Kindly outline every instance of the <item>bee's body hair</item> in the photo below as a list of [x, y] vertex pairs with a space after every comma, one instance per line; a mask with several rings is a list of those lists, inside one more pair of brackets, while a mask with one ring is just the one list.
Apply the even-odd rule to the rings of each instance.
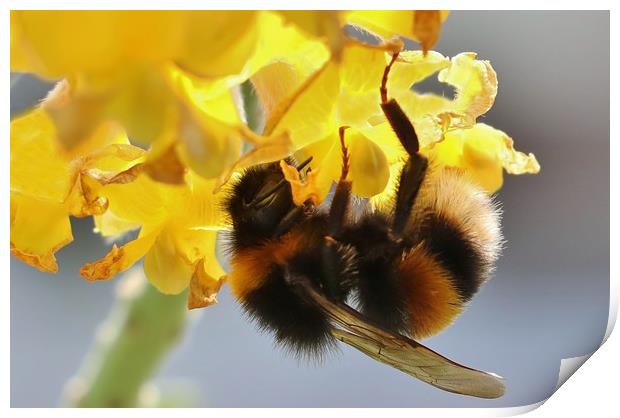
[[488, 278], [499, 255], [503, 241], [499, 226], [501, 213], [497, 203], [470, 180], [462, 170], [448, 167], [441, 168], [437, 167], [423, 184], [406, 227], [407, 235], [414, 237], [416, 241], [424, 241], [427, 247], [452, 274], [454, 283], [464, 301], [468, 301]]
[[[266, 240], [272, 239], [287, 232], [287, 228], [281, 228], [281, 221], [296, 208], [293, 204], [292, 195], [290, 187], [283, 187], [274, 194], [274, 198], [267, 207], [251, 207], [252, 198], [279, 182], [283, 177], [278, 164], [272, 163], [246, 169], [241, 177], [234, 181], [223, 204], [225, 212], [229, 214], [232, 227], [227, 241], [231, 254], [243, 248], [247, 248], [259, 245]], [[288, 220], [291, 225], [302, 219], [304, 213], [299, 213], [298, 219]], [[288, 158], [287, 163], [294, 164], [294, 159]]]
[[304, 298], [290, 283], [295, 275], [310, 279], [313, 285], [333, 301], [343, 304], [349, 296], [351, 288], [357, 281], [356, 255], [352, 247], [337, 243], [331, 247], [326, 244], [324, 238], [327, 234], [328, 216], [323, 213], [314, 213], [295, 225], [289, 232], [278, 237], [263, 240], [260, 245], [233, 250], [229, 280], [234, 295], [241, 303], [247, 313], [257, 321], [261, 329], [273, 331], [277, 342], [299, 357], [321, 357], [336, 344], [330, 332], [331, 327], [328, 320], [319, 308]]
[[330, 319], [297, 284], [302, 279], [331, 302], [344, 305], [351, 295], [359, 310], [369, 321], [389, 330], [419, 338], [435, 334], [453, 322], [490, 274], [501, 247], [498, 209], [491, 199], [461, 171], [440, 166], [420, 153], [418, 139], [413, 125], [396, 101], [387, 97], [387, 79], [389, 70], [398, 57], [396, 53], [385, 70], [380, 90], [382, 111], [409, 156], [401, 170], [391, 203], [365, 212], [355, 219], [350, 209], [352, 184], [347, 178], [350, 158], [344, 137], [345, 126], [339, 130], [343, 160], [342, 172], [329, 207], [316, 208], [308, 202], [301, 206], [294, 205], [290, 186], [283, 181], [283, 175], [276, 163], [265, 164], [247, 169], [233, 186], [225, 207], [233, 227], [230, 237], [231, 271], [229, 278], [233, 293], [250, 316], [264, 329], [273, 332], [278, 343], [300, 356], [321, 357], [335, 346]]

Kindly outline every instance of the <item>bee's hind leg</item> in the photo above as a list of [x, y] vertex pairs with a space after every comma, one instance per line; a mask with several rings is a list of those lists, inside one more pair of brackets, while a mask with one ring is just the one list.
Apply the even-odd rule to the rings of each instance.
[[356, 253], [353, 247], [339, 242], [344, 228], [348, 223], [350, 212], [352, 183], [347, 179], [348, 175], [350, 158], [344, 137], [345, 131], [348, 127], [339, 127], [339, 135], [342, 154], [342, 162], [341, 175], [336, 187], [328, 215], [326, 234], [324, 238], [324, 244], [321, 249], [322, 271], [325, 294], [332, 300], [344, 301], [354, 283]]
[[385, 68], [380, 89], [381, 101], [381, 108], [401, 144], [409, 156], [401, 172], [396, 198], [396, 204], [394, 209], [392, 231], [397, 234], [401, 234], [405, 227], [428, 166], [428, 160], [419, 151], [419, 141], [414, 126], [395, 99], [388, 99], [387, 90], [387, 82], [390, 69], [398, 57], [398, 53], [394, 53], [390, 62]]

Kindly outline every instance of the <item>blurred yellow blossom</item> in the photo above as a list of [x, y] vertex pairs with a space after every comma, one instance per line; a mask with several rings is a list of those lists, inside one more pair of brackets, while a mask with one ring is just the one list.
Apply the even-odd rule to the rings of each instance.
[[419, 42], [425, 55], [435, 44], [439, 38], [442, 23], [447, 19], [450, 11], [444, 10], [360, 10], [347, 12], [345, 19], [349, 23], [360, 26], [370, 32], [375, 34], [380, 37], [387, 39], [400, 35], [415, 40]]
[[37, 11], [11, 11], [11, 66], [14, 71], [32, 72], [50, 79], [69, 78], [85, 82], [88, 87], [94, 88], [98, 85], [111, 83], [136, 66], [155, 66], [170, 61], [187, 71], [198, 76], [211, 78], [224, 76], [240, 72], [253, 52], [258, 39], [257, 11], [119, 11]]
[[109, 202], [100, 192], [104, 184], [123, 183], [133, 178], [132, 167], [143, 159], [144, 151], [129, 144], [124, 132], [115, 124], [103, 125], [90, 137], [82, 143], [78, 155], [67, 154], [58, 146], [54, 124], [46, 113], [39, 107], [11, 122], [10, 154], [11, 158], [11, 250], [15, 256], [43, 271], [56, 272], [58, 268], [54, 255], [56, 251], [71, 242], [73, 238], [69, 219], [70, 215], [80, 217], [102, 214], [107, 209]]
[[[111, 120], [120, 122], [132, 140], [154, 145], [147, 161], [147, 172], [155, 179], [171, 183], [182, 181], [183, 163], [205, 178], [214, 178], [223, 174], [231, 163], [239, 158], [244, 139], [259, 148], [277, 143], [281, 153], [291, 153], [292, 149], [283, 134], [273, 138], [261, 138], [249, 134], [239, 113], [232, 88], [245, 80], [260, 68], [289, 54], [305, 54], [305, 60], [325, 59], [330, 53], [322, 41], [309, 39], [277, 13], [256, 11], [21, 11], [11, 13], [11, 65], [13, 70], [33, 72], [49, 79], [66, 78], [66, 89], [48, 102], [46, 109], [56, 125], [60, 142], [68, 149], [75, 147], [104, 121]], [[160, 170], [163, 160], [168, 168], [174, 162], [177, 174], [173, 176]], [[261, 162], [257, 153], [246, 164]]]

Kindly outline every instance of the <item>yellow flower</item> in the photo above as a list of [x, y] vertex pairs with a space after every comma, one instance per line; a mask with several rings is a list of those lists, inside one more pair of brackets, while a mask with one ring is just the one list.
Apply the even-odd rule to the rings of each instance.
[[[438, 164], [463, 168], [472, 179], [490, 193], [497, 191], [503, 183], [503, 168], [510, 174], [539, 173], [540, 167], [533, 154], [524, 154], [514, 150], [513, 140], [504, 133], [485, 124], [476, 123], [477, 118], [486, 113], [492, 106], [498, 91], [497, 75], [488, 61], [477, 60], [475, 53], [461, 53], [449, 60], [449, 64], [438, 72], [437, 79], [454, 87], [456, 96], [452, 100], [432, 94], [418, 94], [406, 87], [410, 80], [402, 79], [406, 84], [399, 85], [398, 72], [409, 74], [416, 66], [416, 62], [421, 58], [418, 52], [418, 56], [412, 55], [394, 65], [394, 84], [387, 86], [404, 110], [413, 121], [420, 139], [423, 153], [429, 155]], [[381, 123], [374, 132], [380, 135], [372, 138], [379, 141], [382, 135], [391, 135], [391, 131], [387, 123]], [[425, 127], [429, 125], [434, 126], [434, 135], [428, 136]], [[389, 195], [389, 187], [384, 194]], [[432, 52], [422, 62], [431, 56]]]
[[[112, 278], [116, 273], [126, 270], [143, 257], [145, 274], [151, 283], [163, 293], [172, 294], [180, 293], [192, 283], [193, 289], [197, 291], [204, 287], [219, 288], [224, 273], [216, 257], [215, 247], [217, 231], [224, 227], [225, 223], [220, 206], [220, 195], [213, 195], [214, 181], [206, 181], [191, 171], [186, 173], [185, 183], [180, 186], [167, 185], [153, 180], [145, 174], [141, 174], [131, 183], [106, 185], [100, 192], [110, 203], [107, 213], [97, 217], [97, 228], [103, 235], [114, 236], [136, 225], [141, 225], [139, 237], [120, 247], [114, 245], [110, 252], [101, 259], [83, 266], [80, 273], [88, 280], [104, 280]], [[119, 225], [119, 219], [125, 223]]]
[[54, 124], [46, 113], [40, 107], [12, 121], [10, 146], [11, 162], [11, 250], [14, 255], [29, 264], [43, 271], [56, 272], [58, 268], [54, 253], [73, 240], [69, 216], [82, 217], [105, 212], [110, 202], [99, 193], [103, 184], [123, 182], [132, 176], [131, 167], [142, 160], [144, 151], [129, 144], [121, 128], [113, 124], [102, 125], [94, 134], [82, 143], [78, 155], [64, 153], [58, 146]]
[[319, 169], [316, 180], [323, 199], [326, 195], [332, 182], [339, 174], [340, 163], [330, 164], [334, 158], [340, 158], [339, 143], [337, 135], [339, 126], [347, 125], [353, 127], [346, 133], [353, 157], [351, 163], [351, 176], [355, 193], [367, 196], [381, 192], [386, 183], [371, 185], [366, 181], [354, 181], [363, 172], [370, 170], [368, 178], [380, 171], [388, 171], [384, 153], [375, 144], [365, 138], [364, 131], [372, 126], [366, 120], [381, 111], [378, 101], [378, 82], [385, 66], [385, 48], [376, 48], [349, 41], [343, 50], [340, 61], [330, 60], [324, 62], [321, 67], [304, 80], [300, 75], [283, 77], [295, 81], [288, 85], [288, 91], [282, 91], [281, 85], [276, 89], [271, 88], [272, 84], [264, 81], [278, 78], [280, 73], [294, 73], [296, 67], [292, 65], [287, 67], [265, 67], [252, 78], [262, 102], [267, 103], [268, 115], [265, 128], [265, 135], [289, 134], [295, 150], [307, 147], [299, 153], [315, 157], [312, 166]]
[[[340, 148], [337, 132], [339, 126], [351, 126], [346, 135], [351, 157], [350, 177], [355, 194], [365, 197], [375, 196], [383, 192], [397, 172], [394, 168], [407, 157], [380, 108], [379, 87], [385, 67], [394, 48], [398, 49], [398, 44], [389, 43], [374, 47], [351, 41], [346, 44], [339, 62], [330, 60], [302, 82], [292, 83], [287, 93], [272, 88], [263, 79], [276, 79], [283, 68], [264, 68], [252, 78], [264, 103], [271, 103], [265, 131], [268, 136], [288, 131], [300, 160], [313, 156], [312, 168], [320, 170], [316, 180], [323, 199], [340, 172]], [[463, 141], [469, 163], [464, 159], [446, 158], [443, 154], [460, 152], [452, 140], [434, 150], [436, 144], [455, 135], [470, 138], [482, 130], [465, 131], [476, 126], [476, 118], [490, 110], [497, 93], [497, 76], [488, 61], [477, 60], [475, 54], [465, 53], [449, 59], [431, 50], [425, 57], [422, 51], [403, 51], [394, 65], [388, 79], [389, 96], [397, 99], [415, 126], [423, 153], [435, 155], [440, 163], [471, 169], [471, 175], [492, 193], [501, 185], [502, 171], [496, 168], [511, 166], [510, 173], [537, 172], [539, 168], [533, 155], [525, 156], [503, 147], [503, 152], [492, 152], [494, 164], [474, 164], [470, 162], [489, 154], [489, 150], [476, 144], [474, 139]], [[457, 93], [453, 100], [433, 94], [420, 94], [410, 88], [436, 73], [440, 82], [452, 85]], [[486, 132], [490, 144], [508, 144], [498, 131]]]

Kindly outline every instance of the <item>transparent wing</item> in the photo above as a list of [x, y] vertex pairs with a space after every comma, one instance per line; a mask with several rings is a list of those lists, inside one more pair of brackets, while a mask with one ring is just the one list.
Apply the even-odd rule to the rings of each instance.
[[356, 311], [347, 306], [334, 304], [317, 292], [306, 280], [298, 283], [339, 327], [332, 330], [332, 334], [339, 340], [357, 349], [372, 358], [406, 373], [438, 388], [455, 393], [489, 399], [501, 397], [505, 391], [503, 378], [495, 374], [477, 370], [461, 365], [439, 354], [419, 343], [409, 338], [393, 332], [387, 331], [369, 323]]

